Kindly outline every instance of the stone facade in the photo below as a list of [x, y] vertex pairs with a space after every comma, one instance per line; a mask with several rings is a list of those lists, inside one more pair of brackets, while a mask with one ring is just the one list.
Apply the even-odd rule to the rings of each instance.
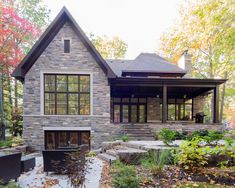
[[160, 132], [160, 131], [162, 128], [166, 128], [177, 131], [181, 132], [185, 131], [187, 132], [191, 132], [201, 130], [207, 130], [212, 131], [212, 130], [216, 131], [220, 131], [224, 130], [224, 126], [220, 124], [199, 124], [187, 122], [182, 123], [180, 122], [175, 122], [173, 123], [164, 123], [152, 124], [148, 124], [148, 126], [152, 129], [153, 133]]
[[205, 96], [196, 96], [198, 97], [194, 98], [193, 109], [193, 114], [195, 117], [196, 113], [201, 112], [203, 112], [205, 99]]
[[[110, 140], [121, 131], [120, 126], [117, 126], [110, 123], [110, 87], [106, 76], [103, 71], [86, 48], [68, 23], [65, 24], [51, 42], [27, 73], [25, 77], [24, 86], [24, 129], [23, 134], [26, 144], [38, 150], [44, 149], [44, 136], [43, 127], [69, 127], [91, 127], [91, 147], [95, 148], [99, 147], [102, 141]], [[75, 74], [84, 73], [89, 73], [91, 76], [91, 96], [92, 94], [91, 107], [92, 111], [91, 115], [44, 115], [43, 108], [44, 108], [43, 89], [43, 73], [63, 73], [67, 74], [71, 73]], [[63, 53], [64, 48], [63, 39], [70, 39], [71, 43], [71, 49], [70, 53]]]
[[147, 118], [148, 122], [157, 122], [161, 121], [161, 116], [160, 118], [161, 114], [160, 102], [160, 98], [147, 98]]

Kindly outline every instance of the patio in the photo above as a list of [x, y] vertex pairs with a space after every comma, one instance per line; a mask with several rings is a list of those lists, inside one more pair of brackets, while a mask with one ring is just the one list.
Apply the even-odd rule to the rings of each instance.
[[[53, 173], [49, 173], [47, 176], [43, 171], [43, 159], [41, 155], [37, 154], [36, 159], [36, 165], [34, 169], [33, 170], [23, 174], [22, 173], [17, 182], [21, 187], [28, 188], [42, 188], [46, 186], [46, 185], [52, 188], [60, 187], [67, 188], [71, 187], [69, 183], [69, 180], [66, 175], [58, 175]], [[85, 176], [85, 186], [88, 188], [98, 188], [100, 183], [101, 174], [103, 166], [103, 162], [99, 159], [95, 157], [90, 159], [92, 160], [91, 161], [88, 165], [88, 170]]]

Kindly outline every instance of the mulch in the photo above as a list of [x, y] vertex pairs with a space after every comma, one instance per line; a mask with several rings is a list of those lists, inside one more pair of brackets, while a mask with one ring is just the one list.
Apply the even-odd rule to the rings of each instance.
[[[214, 187], [218, 188], [231, 187], [235, 187], [235, 171], [234, 167], [223, 169], [218, 167], [198, 168], [194, 169], [191, 171], [187, 171], [180, 167], [172, 165], [168, 166], [165, 166], [162, 172], [157, 176], [153, 176], [149, 170], [144, 168], [140, 166], [136, 166], [137, 173], [140, 178], [140, 188], [150, 188], [157, 187], [162, 188], [185, 187], [183, 188], [190, 187], [201, 187], [202, 184], [204, 188], [209, 187]], [[104, 188], [112, 188], [110, 172], [110, 167], [108, 163], [104, 163], [103, 172], [102, 170], [101, 187]]]

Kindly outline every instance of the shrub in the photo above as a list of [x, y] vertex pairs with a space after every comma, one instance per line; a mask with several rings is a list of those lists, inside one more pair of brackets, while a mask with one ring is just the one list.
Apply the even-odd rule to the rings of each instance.
[[208, 144], [212, 144], [212, 142], [216, 142], [214, 144], [216, 145], [218, 141], [222, 139], [224, 135], [223, 134], [223, 133], [216, 131], [209, 131], [207, 136], [204, 136], [205, 139]]
[[165, 144], [169, 146], [176, 138], [177, 133], [176, 132], [166, 128], [163, 128], [159, 133], [160, 138]]
[[0, 141], [0, 148], [3, 147], [11, 147], [12, 145], [12, 141], [10, 140], [4, 140]]
[[130, 138], [126, 135], [123, 135], [121, 138], [121, 139], [123, 142], [127, 142], [129, 139]]
[[192, 169], [195, 167], [198, 167], [206, 165], [207, 163], [208, 158], [206, 156], [208, 147], [200, 147], [200, 143], [204, 141], [203, 138], [199, 137], [195, 137], [190, 141], [183, 141], [180, 145], [178, 149], [177, 148], [176, 153], [174, 157], [174, 161], [187, 170]]
[[198, 130], [200, 131], [195, 131], [192, 133], [192, 137], [201, 137], [208, 136], [208, 133], [210, 133], [206, 130]]
[[113, 165], [111, 170], [112, 184], [113, 184], [115, 188], [138, 188], [139, 186], [139, 178], [137, 177], [135, 167], [130, 165], [126, 165], [120, 162], [121, 161], [116, 161]]
[[148, 156], [144, 157], [141, 161], [141, 165], [146, 168], [150, 169], [151, 173], [156, 176], [160, 174], [162, 170], [165, 165], [171, 163], [172, 159], [171, 152], [168, 150], [163, 150], [159, 152], [150, 151]]
[[0, 182], [0, 188], [22, 188], [14, 182], [10, 181], [11, 182], [7, 182], [9, 183], [5, 185]]

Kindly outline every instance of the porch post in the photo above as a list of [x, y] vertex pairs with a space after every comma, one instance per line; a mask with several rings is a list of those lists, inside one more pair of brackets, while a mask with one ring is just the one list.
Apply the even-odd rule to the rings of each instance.
[[217, 86], [214, 88], [213, 104], [214, 102], [213, 107], [213, 123], [219, 123], [219, 85], [215, 85]]
[[162, 123], [166, 123], [167, 119], [167, 86], [165, 85], [163, 85], [163, 94], [162, 109]]

